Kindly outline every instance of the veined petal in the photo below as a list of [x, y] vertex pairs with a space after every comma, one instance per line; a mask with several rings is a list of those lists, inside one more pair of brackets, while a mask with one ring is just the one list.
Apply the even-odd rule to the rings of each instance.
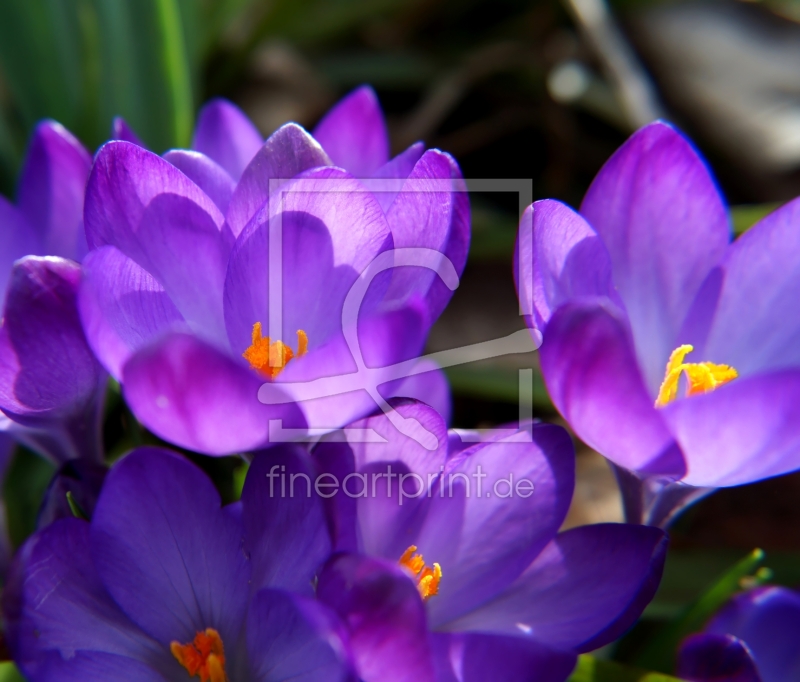
[[79, 294], [79, 308], [87, 340], [100, 361], [113, 377], [119, 381], [122, 376], [122, 368], [132, 354], [171, 330], [188, 329], [188, 325], [163, 288], [154, 277], [114, 247], [106, 246], [91, 252], [83, 261], [83, 278]]
[[517, 291], [528, 326], [543, 332], [554, 311], [565, 302], [585, 296], [614, 298], [610, 258], [599, 236], [582, 217], [560, 202], [545, 200], [536, 202], [527, 208], [521, 219], [514, 259]]
[[557, 535], [519, 578], [495, 599], [446, 626], [452, 632], [465, 630], [527, 636], [542, 644], [561, 650], [584, 651], [595, 649], [614, 640], [632, 625], [652, 598], [659, 584], [666, 553], [667, 536], [661, 529], [621, 524], [599, 524], [575, 528]]
[[177, 195], [196, 204], [199, 210], [205, 212], [218, 229], [222, 227], [223, 216], [212, 200], [192, 181], [183, 173], [159, 156], [131, 143], [122, 141], [113, 141], [106, 144], [99, 150], [86, 188], [85, 215], [86, 234], [90, 250], [105, 245], [115, 246], [129, 257], [138, 260], [142, 257], [142, 246], [138, 233], [145, 210], [154, 198], [163, 194]]
[[95, 510], [91, 526], [92, 555], [105, 587], [131, 620], [167, 648], [172, 641], [192, 641], [196, 632], [212, 627], [218, 631], [224, 642], [236, 642], [246, 612], [248, 596], [249, 563], [241, 550], [242, 529], [231, 516], [222, 512], [219, 495], [210, 479], [197, 467], [181, 456], [159, 448], [140, 448], [119, 461], [109, 472]]
[[376, 94], [370, 86], [362, 86], [345, 97], [328, 112], [313, 131], [313, 136], [322, 146], [335, 164], [342, 167], [357, 177], [364, 178], [369, 177], [389, 160], [389, 141], [384, 118]]
[[112, 120], [112, 128], [111, 139], [126, 141], [141, 147], [146, 148], [146, 146], [127, 123], [124, 118], [117, 116]]
[[685, 474], [685, 464], [664, 421], [663, 412], [654, 407], [655, 394], [648, 393], [641, 376], [628, 331], [616, 308], [610, 308], [606, 302], [585, 301], [565, 304], [551, 317], [540, 353], [543, 376], [554, 404], [582, 440], [618, 465], [631, 470], [666, 474], [677, 478]]
[[247, 166], [263, 144], [262, 136], [246, 115], [235, 105], [225, 99], [214, 99], [203, 106], [199, 114], [192, 144], [192, 149], [205, 155], [214, 161], [227, 171], [234, 181], [238, 181]]
[[694, 486], [729, 486], [752, 482], [796, 470], [800, 465], [800, 430], [796, 427], [800, 416], [800, 369], [792, 369], [739, 378], [709, 393], [670, 403], [662, 410], [664, 418], [684, 453], [688, 469], [683, 481]]
[[445, 469], [443, 482], [437, 486], [425, 522], [414, 543], [426, 559], [440, 563], [444, 575], [437, 596], [427, 604], [433, 628], [449, 627], [449, 623], [494, 597], [516, 579], [551, 539], [565, 518], [574, 487], [574, 459], [572, 443], [564, 428], [535, 424], [530, 434], [523, 430], [511, 436], [478, 444], [456, 455]]
[[[375, 171], [370, 176], [375, 180], [369, 184], [378, 202], [386, 213], [399, 192], [396, 186], [396, 181], [406, 179], [410, 174], [425, 151], [425, 145], [421, 142], [416, 142]], [[390, 181], [384, 184], [378, 181], [383, 179]]]
[[649, 391], [658, 389], [669, 354], [676, 346], [678, 333], [694, 297], [706, 276], [721, 258], [730, 239], [729, 219], [718, 190], [705, 164], [687, 140], [669, 125], [657, 121], [637, 131], [609, 160], [592, 183], [581, 206], [581, 213], [603, 240], [611, 259], [614, 283], [629, 315], [636, 352]]
[[163, 155], [165, 159], [185, 174], [211, 198], [223, 214], [226, 212], [236, 184], [227, 171], [208, 157], [200, 153], [186, 150], [172, 150]]
[[182, 334], [172, 334], [144, 349], [132, 357], [124, 367], [123, 380], [125, 398], [136, 416], [149, 429], [166, 440], [195, 451], [213, 455], [224, 455], [253, 450], [268, 443], [269, 420], [280, 420], [286, 428], [302, 428], [305, 424], [297, 408], [290, 402], [284, 405], [271, 406], [260, 403], [257, 398], [259, 387], [263, 382], [255, 373], [216, 348], [193, 336]]
[[349, 671], [335, 617], [318, 602], [285, 592], [270, 589], [261, 591], [252, 599], [247, 618], [247, 648], [254, 682], [271, 682], [275, 680], [290, 680], [300, 682], [343, 682], [350, 679]]
[[313, 595], [313, 579], [330, 554], [331, 543], [320, 499], [314, 491], [314, 480], [307, 451], [299, 445], [279, 444], [254, 457], [242, 492], [244, 539], [243, 549], [250, 557], [252, 567], [251, 592], [268, 587]]
[[0, 196], [0, 291], [6, 291], [14, 262], [24, 256], [44, 253], [43, 240], [21, 211], [2, 196]]
[[169, 662], [167, 652], [128, 619], [107, 593], [92, 562], [88, 523], [74, 518], [60, 520], [32, 536], [21, 549], [16, 557], [9, 582], [3, 594], [3, 607], [9, 646], [17, 663], [29, 679], [45, 681], [48, 664], [47, 658], [69, 659], [82, 652], [90, 656], [96, 653], [109, 654], [151, 663], [163, 669]]
[[[282, 298], [283, 325], [280, 338], [284, 343], [295, 338], [297, 330], [305, 330], [311, 352], [341, 331], [343, 302], [358, 277], [375, 257], [391, 245], [391, 234], [384, 215], [374, 198], [359, 182], [339, 169], [326, 168], [309, 171], [286, 185], [281, 201], [261, 212], [237, 241], [229, 261], [225, 285], [225, 316], [230, 343], [235, 353], [242, 353], [250, 345], [253, 325], [260, 321], [266, 330], [269, 320], [269, 299], [270, 229], [279, 234], [282, 252], [282, 277], [274, 294]], [[371, 291], [363, 307], [367, 309], [373, 297]], [[386, 279], [379, 276], [374, 288]]]
[[[695, 304], [693, 319], [687, 321], [686, 340], [698, 342], [695, 355], [702, 354], [704, 360], [714, 362], [716, 358], [725, 358], [724, 363], [734, 366], [741, 375], [800, 366], [800, 324], [795, 313], [797, 298], [800, 293], [800, 237], [797, 229], [800, 222], [800, 200], [795, 200], [773, 212], [731, 244], [717, 271], [712, 274]], [[704, 339], [703, 329], [708, 332]]]
[[234, 237], [238, 237], [248, 223], [264, 204], [270, 196], [278, 191], [285, 182], [306, 170], [317, 167], [331, 165], [330, 160], [316, 140], [297, 124], [290, 123], [283, 126], [270, 136], [255, 155], [242, 174], [232, 198], [226, 216], [226, 223]]

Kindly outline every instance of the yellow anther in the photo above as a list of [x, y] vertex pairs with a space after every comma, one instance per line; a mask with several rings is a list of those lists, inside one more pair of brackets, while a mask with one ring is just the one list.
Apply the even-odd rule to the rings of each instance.
[[197, 632], [192, 642], [187, 644], [182, 644], [177, 641], [171, 642], [170, 647], [171, 652], [176, 659], [187, 672], [190, 678], [196, 676], [200, 678], [200, 682], [229, 682], [225, 670], [225, 657], [223, 644], [220, 636], [214, 628], [208, 628], [202, 632]]
[[300, 357], [306, 354], [308, 346], [308, 338], [305, 332], [301, 330], [297, 330], [298, 344], [298, 351], [296, 356], [290, 347], [279, 341], [271, 342], [270, 337], [262, 337], [262, 326], [260, 322], [256, 322], [253, 326], [251, 344], [242, 355], [249, 363], [251, 367], [270, 380], [274, 379], [294, 357]]
[[425, 564], [423, 556], [416, 553], [417, 546], [411, 545], [403, 554], [397, 563], [410, 572], [415, 579], [417, 584], [417, 588], [423, 600], [425, 601], [438, 593], [438, 589], [442, 576], [441, 566], [436, 562], [430, 568]]
[[686, 344], [678, 347], [671, 354], [666, 367], [665, 375], [655, 402], [655, 407], [662, 407], [676, 399], [681, 375], [685, 374], [688, 382], [687, 391], [687, 397], [709, 392], [726, 383], [738, 377], [738, 372], [731, 366], [708, 362], [694, 363], [684, 363], [685, 356], [693, 350], [693, 346]]

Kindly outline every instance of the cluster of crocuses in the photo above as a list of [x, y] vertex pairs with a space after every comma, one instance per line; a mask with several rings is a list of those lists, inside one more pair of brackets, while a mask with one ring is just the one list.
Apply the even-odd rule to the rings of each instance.
[[[0, 269], [6, 289], [0, 344], [0, 403], [4, 452], [18, 441], [63, 465], [41, 509], [38, 531], [19, 549], [9, 569], [2, 602], [8, 648], [29, 680], [119, 680], [445, 682], [517, 681], [564, 682], [580, 653], [606, 645], [631, 627], [655, 592], [663, 566], [667, 535], [658, 526], [710, 487], [742, 483], [800, 467], [792, 422], [800, 358], [790, 311], [800, 279], [792, 246], [793, 206], [784, 208], [729, 247], [728, 216], [705, 167], [683, 137], [662, 123], [639, 131], [608, 163], [591, 188], [580, 215], [553, 201], [538, 202], [523, 215], [516, 258], [519, 297], [531, 328], [543, 332], [542, 369], [554, 402], [578, 435], [617, 465], [632, 524], [599, 524], [559, 533], [573, 494], [575, 471], [572, 440], [562, 427], [527, 423], [484, 435], [447, 430], [448, 398], [444, 376], [435, 370], [399, 380], [392, 368], [418, 357], [467, 260], [470, 207], [459, 168], [451, 156], [418, 143], [391, 159], [385, 123], [373, 91], [362, 87], [333, 108], [311, 134], [291, 122], [264, 140], [242, 112], [226, 101], [211, 102], [200, 113], [191, 149], [152, 154], [120, 118], [94, 158], [62, 127], [46, 121], [36, 131], [21, 179], [17, 206], [0, 199]], [[210, 456], [243, 455], [251, 463], [239, 502], [223, 505], [212, 481], [182, 454], [163, 447], [138, 447], [105, 471], [99, 434], [109, 374], [137, 419], [166, 444]]]

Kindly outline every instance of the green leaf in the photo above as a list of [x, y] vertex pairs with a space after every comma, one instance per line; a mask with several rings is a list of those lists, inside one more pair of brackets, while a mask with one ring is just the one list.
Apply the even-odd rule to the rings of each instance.
[[760, 220], [781, 206], [781, 203], [767, 203], [761, 204], [731, 206], [730, 211], [734, 234], [738, 236], [747, 230]]
[[663, 674], [626, 666], [615, 662], [596, 659], [589, 655], [581, 655], [575, 670], [567, 682], [679, 682], [678, 678]]
[[9, 533], [12, 545], [18, 548], [35, 529], [36, 519], [45, 491], [56, 470], [54, 465], [29, 450], [19, 447], [15, 454], [5, 479], [3, 487]]
[[[502, 367], [473, 366], [463, 365], [446, 368], [445, 372], [454, 393], [511, 403], [518, 403], [520, 399], [519, 382], [519, 372], [516, 368]], [[539, 371], [533, 371], [533, 389], [532, 396], [526, 401], [523, 396], [523, 401], [542, 409], [552, 411], [553, 407]]]
[[764, 551], [756, 549], [722, 575], [692, 604], [671, 622], [662, 628], [641, 650], [635, 660], [637, 664], [649, 669], [666, 672], [673, 669], [675, 654], [680, 643], [687, 635], [700, 631], [708, 620], [735, 594], [745, 588], [760, 584], [770, 578], [771, 573], [758, 569], [764, 557]]
[[250, 467], [250, 463], [244, 460], [242, 460], [241, 464], [236, 467], [233, 472], [233, 479], [232, 483], [234, 499], [237, 500], [241, 499], [241, 496], [245, 480]]
[[0, 662], [0, 682], [25, 682], [25, 679], [19, 671], [13, 662], [6, 661], [4, 662]]

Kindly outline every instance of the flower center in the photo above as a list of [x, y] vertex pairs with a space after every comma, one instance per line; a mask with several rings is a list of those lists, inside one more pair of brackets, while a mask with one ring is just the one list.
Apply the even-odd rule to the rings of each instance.
[[253, 326], [252, 335], [252, 344], [243, 352], [243, 357], [249, 362], [250, 366], [267, 379], [273, 380], [294, 357], [302, 357], [307, 352], [308, 340], [306, 333], [302, 330], [297, 330], [298, 344], [298, 350], [296, 356], [290, 347], [286, 345], [280, 340], [272, 342], [269, 337], [262, 337], [262, 327], [260, 322], [256, 322]]
[[659, 390], [658, 396], [655, 402], [655, 407], [663, 407], [677, 398], [678, 386], [681, 375], [685, 373], [688, 383], [686, 395], [691, 396], [709, 392], [724, 384], [729, 382], [738, 377], [737, 370], [727, 365], [715, 364], [710, 362], [692, 363], [683, 363], [685, 356], [693, 350], [693, 346], [687, 344], [678, 347], [671, 354], [666, 367], [665, 376]]
[[187, 671], [190, 677], [198, 676], [201, 682], [229, 682], [225, 670], [225, 658], [223, 644], [220, 636], [214, 628], [208, 628], [202, 632], [197, 632], [192, 642], [187, 644], [181, 644], [177, 641], [170, 642], [170, 651], [177, 660]]
[[398, 564], [409, 571], [416, 580], [418, 590], [423, 600], [426, 601], [431, 597], [437, 594], [440, 581], [442, 577], [441, 567], [438, 563], [434, 563], [432, 568], [426, 565], [421, 554], [416, 553], [417, 546], [411, 545], [403, 554], [399, 560]]

